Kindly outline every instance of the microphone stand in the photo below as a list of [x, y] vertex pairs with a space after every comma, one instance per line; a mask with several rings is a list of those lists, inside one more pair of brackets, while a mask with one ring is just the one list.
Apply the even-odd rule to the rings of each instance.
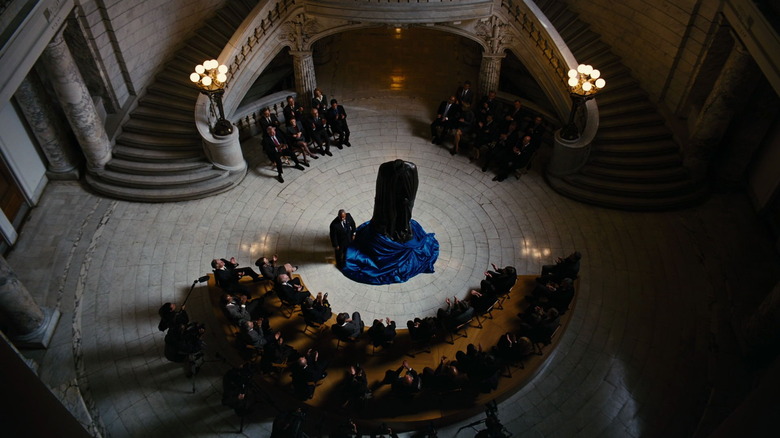
[[197, 278], [194, 282], [193, 282], [191, 287], [182, 304], [182, 306], [184, 306], [189, 298], [194, 289], [194, 288], [198, 283], [202, 283], [208, 281], [209, 276], [208, 275]]

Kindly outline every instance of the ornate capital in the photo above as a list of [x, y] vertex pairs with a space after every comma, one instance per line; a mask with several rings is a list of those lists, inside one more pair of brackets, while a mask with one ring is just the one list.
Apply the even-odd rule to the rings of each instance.
[[483, 39], [485, 42], [490, 54], [498, 55], [504, 53], [504, 48], [512, 44], [512, 37], [509, 32], [508, 25], [502, 21], [498, 16], [492, 16], [484, 21], [478, 22], [475, 27], [475, 31], [476, 35]]
[[292, 49], [296, 51], [306, 51], [310, 50], [310, 46], [311, 36], [317, 34], [321, 27], [316, 19], [308, 17], [306, 14], [302, 13], [297, 15], [283, 24], [280, 39], [282, 41], [287, 41]]

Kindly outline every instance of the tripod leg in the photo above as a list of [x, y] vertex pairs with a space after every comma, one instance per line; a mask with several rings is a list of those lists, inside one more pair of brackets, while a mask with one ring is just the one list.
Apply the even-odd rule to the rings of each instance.
[[240, 427], [238, 433], [242, 433], [243, 432], [244, 424], [244, 415], [240, 416]]

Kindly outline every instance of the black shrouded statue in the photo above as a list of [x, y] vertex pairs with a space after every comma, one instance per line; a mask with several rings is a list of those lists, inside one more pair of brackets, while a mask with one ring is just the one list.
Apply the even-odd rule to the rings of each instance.
[[346, 250], [345, 264], [341, 272], [350, 279], [366, 284], [387, 284], [404, 282], [421, 273], [433, 273], [435, 263], [439, 254], [439, 244], [433, 233], [426, 233], [420, 224], [411, 218], [418, 187], [418, 179], [417, 166], [413, 163], [399, 159], [381, 164], [377, 177], [374, 211], [372, 219], [358, 227], [355, 238]]
[[397, 242], [408, 242], [413, 236], [410, 225], [414, 203], [418, 187], [418, 176], [416, 164], [398, 159], [384, 163], [380, 166], [377, 177], [375, 202], [373, 216], [371, 220], [372, 228], [376, 233], [384, 235]]

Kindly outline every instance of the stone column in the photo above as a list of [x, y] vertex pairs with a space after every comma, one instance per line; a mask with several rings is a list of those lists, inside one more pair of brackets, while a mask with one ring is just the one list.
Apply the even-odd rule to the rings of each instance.
[[14, 95], [24, 115], [48, 162], [47, 177], [51, 179], [68, 180], [75, 180], [79, 178], [78, 166], [81, 160], [59, 118], [51, 109], [53, 103], [46, 93], [40, 80], [33, 69], [24, 79]]
[[502, 60], [506, 55], [502, 53], [495, 53], [489, 54], [485, 53], [483, 56], [480, 68], [479, 79], [479, 88], [480, 96], [487, 95], [490, 90], [498, 91], [499, 81], [501, 69], [501, 64]]
[[313, 92], [316, 87], [316, 78], [312, 53], [311, 51], [306, 51], [290, 50], [290, 53], [293, 57], [294, 73], [296, 85], [296, 91], [298, 95], [298, 103], [302, 104], [307, 107], [309, 106]]
[[43, 51], [42, 60], [51, 78], [53, 87], [70, 125], [77, 138], [86, 159], [88, 172], [96, 172], [102, 170], [107, 162], [111, 159], [111, 144], [85, 83], [68, 48], [60, 30]]
[[7, 263], [4, 257], [0, 256], [0, 312], [10, 324], [13, 332], [9, 337], [17, 344], [24, 346], [46, 347], [50, 340], [59, 317], [59, 311], [39, 307], [24, 286], [19, 281], [15, 274]]
[[720, 146], [722, 140], [736, 111], [745, 106], [750, 95], [746, 90], [751, 90], [757, 81], [760, 73], [750, 55], [739, 40], [735, 40], [734, 46], [719, 75], [701, 111], [688, 143], [683, 149], [683, 160], [694, 181], [701, 181], [706, 178], [713, 151]]

